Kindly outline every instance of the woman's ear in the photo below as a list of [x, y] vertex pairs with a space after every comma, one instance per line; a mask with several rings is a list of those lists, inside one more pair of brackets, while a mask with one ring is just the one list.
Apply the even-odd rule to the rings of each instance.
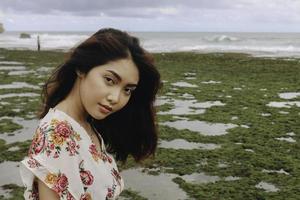
[[83, 77], [83, 73], [78, 70], [76, 70], [76, 73], [79, 78], [82, 78]]

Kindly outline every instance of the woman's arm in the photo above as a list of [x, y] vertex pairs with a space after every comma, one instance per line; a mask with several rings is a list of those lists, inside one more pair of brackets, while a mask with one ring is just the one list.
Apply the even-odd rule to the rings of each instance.
[[60, 199], [57, 193], [51, 189], [43, 182], [39, 179], [38, 180], [38, 186], [39, 196], [39, 200], [58, 200]]

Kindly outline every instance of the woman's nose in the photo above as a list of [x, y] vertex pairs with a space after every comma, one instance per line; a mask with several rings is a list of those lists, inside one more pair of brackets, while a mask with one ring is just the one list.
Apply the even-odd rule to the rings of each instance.
[[111, 104], [115, 104], [119, 102], [120, 94], [120, 90], [118, 89], [114, 89], [108, 94], [107, 98], [108, 100]]

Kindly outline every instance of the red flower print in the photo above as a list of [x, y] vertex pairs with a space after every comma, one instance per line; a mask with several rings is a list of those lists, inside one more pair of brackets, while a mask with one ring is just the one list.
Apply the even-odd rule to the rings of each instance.
[[69, 191], [68, 193], [67, 191], [67, 200], [76, 200]]
[[90, 152], [93, 154], [97, 154], [98, 153], [95, 145], [93, 144], [91, 144], [89, 148]]
[[50, 149], [53, 150], [54, 150], [55, 146], [54, 143], [51, 143], [49, 146]]
[[58, 122], [56, 125], [55, 129], [55, 133], [56, 133], [65, 138], [67, 138], [73, 133], [69, 125], [65, 122]]
[[121, 179], [121, 177], [118, 171], [114, 168], [112, 170], [112, 174], [117, 180]]
[[41, 164], [34, 159], [30, 159], [26, 162], [28, 163], [30, 168], [36, 168], [41, 166]]
[[51, 151], [47, 150], [46, 153], [47, 157], [49, 157], [51, 153]]
[[88, 186], [89, 185], [93, 184], [94, 178], [90, 171], [88, 170], [84, 171], [81, 171], [80, 174], [81, 179], [83, 184]]
[[36, 131], [30, 147], [29, 152], [29, 156], [30, 156], [34, 154], [36, 155], [37, 154], [41, 152], [45, 145], [45, 136], [41, 131], [41, 130], [39, 126]]
[[77, 152], [78, 154], [77, 149], [79, 149], [79, 145], [77, 145], [75, 141], [71, 140], [72, 141], [68, 141], [67, 144], [68, 146], [66, 148], [67, 151], [69, 151], [69, 155], [72, 156], [76, 154]]
[[34, 181], [32, 186], [32, 190], [29, 190], [31, 194], [30, 193], [29, 198], [34, 200], [38, 200], [39, 196], [38, 189], [38, 185], [37, 181]]
[[100, 156], [100, 152], [99, 154], [96, 148], [95, 144], [91, 144], [89, 148], [89, 152], [91, 153], [94, 160], [97, 161], [99, 160], [101, 155]]
[[108, 155], [105, 153], [106, 161], [107, 159], [109, 163], [112, 163], [112, 158]]
[[61, 174], [53, 188], [56, 192], [60, 193], [67, 189], [68, 185], [68, 178], [63, 174]]
[[113, 196], [113, 192], [111, 188], [108, 188], [107, 194], [106, 198], [112, 198]]
[[112, 188], [107, 188], [107, 192], [106, 199], [109, 200], [107, 199], [112, 199], [114, 197], [115, 189], [116, 191], [116, 186], [115, 181], [112, 186]]
[[59, 153], [57, 152], [55, 152], [53, 156], [53, 158], [58, 158], [59, 157]]
[[80, 200], [92, 200], [90, 193], [84, 193], [86, 194], [82, 194], [80, 198]]
[[[41, 128], [41, 132], [45, 133], [42, 136], [47, 138], [42, 140], [44, 141], [43, 148], [40, 150], [34, 146], [38, 146], [35, 144], [33, 144], [33, 149], [37, 149], [36, 152], [43, 151], [48, 157], [52, 156], [54, 158], [59, 158], [61, 153], [61, 151], [63, 148], [67, 150], [68, 151], [70, 156], [73, 156], [79, 153], [77, 151], [80, 147], [80, 145], [76, 143], [76, 141], [80, 141], [81, 139], [80, 135], [72, 129], [71, 125], [65, 120], [66, 121], [60, 121], [57, 119], [53, 118], [50, 123], [51, 124], [45, 123]], [[31, 152], [33, 151], [32, 149]]]

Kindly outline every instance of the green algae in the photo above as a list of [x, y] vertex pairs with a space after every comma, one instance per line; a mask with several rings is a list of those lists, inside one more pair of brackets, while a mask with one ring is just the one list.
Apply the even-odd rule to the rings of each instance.
[[22, 126], [13, 122], [11, 119], [1, 119], [0, 122], [0, 134], [5, 133], [14, 132], [14, 131], [22, 128]]
[[139, 195], [139, 193], [131, 190], [129, 189], [127, 189], [123, 191], [122, 192], [120, 196], [124, 198], [124, 200], [147, 200], [147, 199]]
[[[20, 161], [27, 155], [29, 146], [31, 142], [30, 141], [20, 142], [15, 142], [10, 144], [6, 144], [6, 143], [4, 140], [0, 139], [0, 163], [4, 162], [5, 161]], [[12, 147], [16, 147], [19, 149], [11, 151], [10, 148]]]
[[[194, 115], [179, 115], [190, 120], [197, 120], [215, 123], [232, 123], [240, 126], [228, 130], [228, 134], [217, 136], [206, 136], [187, 130], [179, 130], [165, 126], [159, 126], [159, 138], [165, 140], [184, 139], [190, 142], [221, 144], [221, 148], [211, 150], [197, 149], [193, 150], [171, 149], [158, 148], [155, 157], [146, 160], [139, 165], [148, 168], [161, 168], [158, 171], [179, 174], [174, 180], [190, 197], [197, 199], [295, 199], [299, 198], [300, 170], [299, 140], [300, 136], [300, 108], [295, 106], [288, 108], [277, 108], [266, 106], [270, 101], [287, 101], [280, 99], [278, 93], [284, 92], [300, 92], [300, 63], [298, 59], [293, 60], [257, 58], [245, 54], [225, 53], [213, 53], [205, 54], [179, 52], [175, 53], [164, 53], [154, 54], [162, 79], [166, 81], [160, 95], [179, 99], [183, 93], [193, 94], [198, 102], [213, 101], [220, 101], [226, 105], [208, 108], [204, 114]], [[9, 50], [0, 49], [0, 55], [4, 55], [7, 61], [18, 61], [23, 63], [28, 69], [37, 70], [40, 66], [55, 67], [63, 60], [64, 52], [44, 52]], [[1, 107], [0, 116], [17, 116], [26, 118], [29, 113], [36, 113], [40, 100], [40, 96], [32, 97], [5, 98], [1, 100], [11, 103]], [[5, 160], [17, 161], [22, 159], [30, 142], [16, 143], [8, 145], [0, 139], [1, 162]], [[184, 181], [180, 176], [196, 172], [204, 172], [209, 175], [222, 177], [233, 176], [241, 177], [239, 180], [229, 181], [222, 180], [206, 184], [194, 184]], [[36, 85], [45, 81], [50, 71], [38, 77], [28, 74], [21, 76], [9, 76], [5, 73], [0, 75], [1, 84], [8, 84], [14, 81], [25, 82]], [[254, 186], [261, 181], [271, 182], [280, 190], [276, 192], [267, 192]], [[178, 81], [183, 81], [198, 85], [198, 88], [176, 87], [171, 84]], [[9, 92], [19, 93], [24, 92], [33, 92], [38, 94], [41, 90], [25, 89], [0, 90], [1, 94]], [[275, 140], [279, 137], [285, 137], [288, 132], [293, 132], [296, 143]], [[121, 194], [128, 198], [143, 199], [134, 192], [126, 190]], [[158, 122], [175, 121], [172, 115], [159, 115]], [[290, 175], [274, 173], [264, 173], [262, 169], [275, 170], [284, 169]], [[169, 103], [157, 107], [157, 111], [167, 111], [175, 107]], [[130, 156], [126, 165], [120, 165], [120, 170], [126, 169], [136, 165]], [[11, 156], [8, 149], [13, 146], [19, 146], [20, 149]], [[186, 72], [193, 72], [196, 79], [186, 79]], [[215, 84], [206, 84], [202, 82], [211, 80], [220, 82]], [[220, 167], [219, 163], [226, 163], [226, 167]], [[164, 95], [169, 92], [175, 93], [172, 95]], [[281, 115], [280, 111], [289, 112]], [[240, 127], [246, 124], [249, 128]], [[19, 113], [12, 109], [20, 109]], [[292, 100], [299, 101], [299, 97]], [[262, 116], [266, 112], [269, 116]]]
[[0, 200], [17, 200], [24, 199], [23, 195], [24, 191], [24, 187], [19, 186], [14, 184], [7, 184], [2, 186], [2, 188], [5, 190], [9, 190], [10, 192], [9, 191], [9, 196], [10, 197], [6, 198], [2, 195], [0, 195]]

